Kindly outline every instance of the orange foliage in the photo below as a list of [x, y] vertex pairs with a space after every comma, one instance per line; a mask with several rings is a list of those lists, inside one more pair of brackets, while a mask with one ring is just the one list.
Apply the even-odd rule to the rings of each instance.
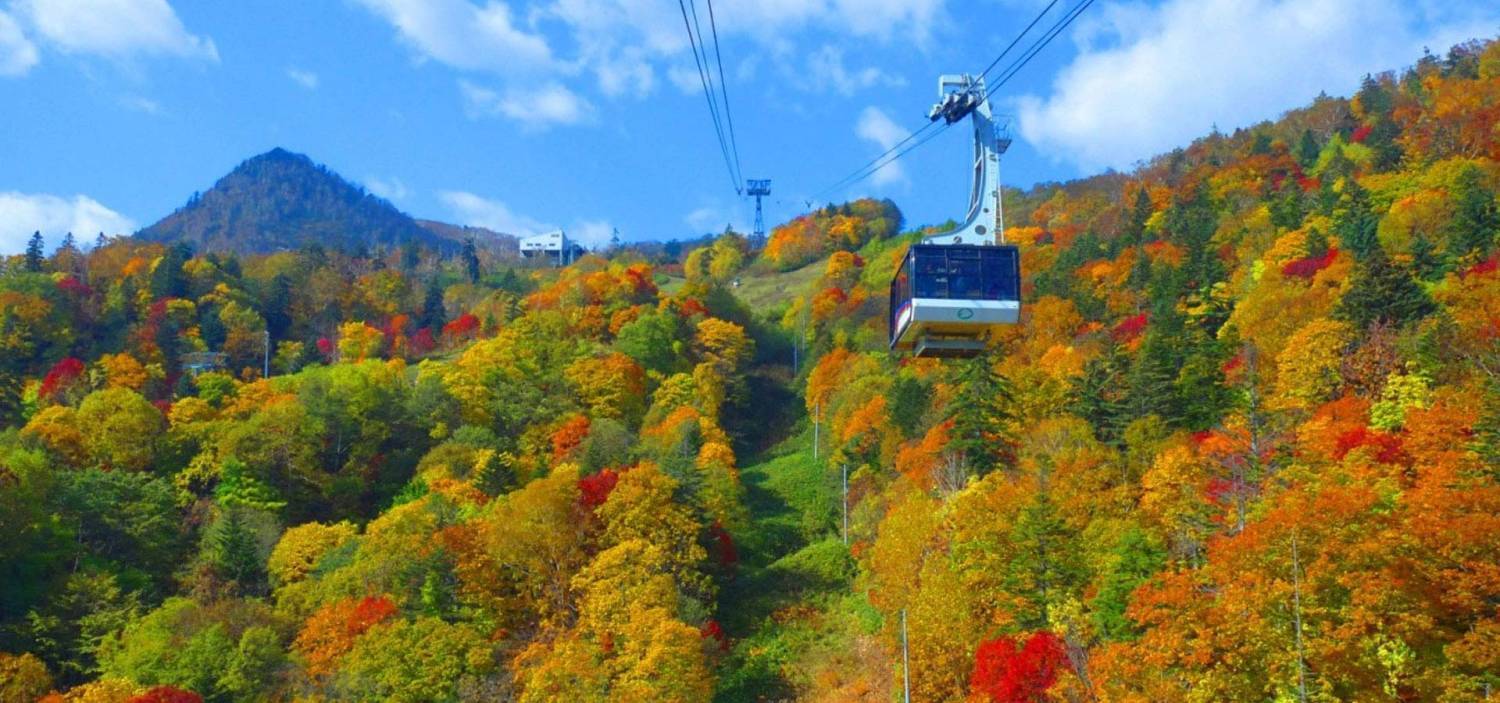
[[337, 667], [339, 660], [352, 649], [356, 640], [368, 630], [396, 615], [397, 607], [389, 597], [383, 595], [344, 599], [327, 604], [313, 613], [308, 619], [293, 643], [293, 647], [304, 659], [308, 673], [316, 677], [332, 673]]

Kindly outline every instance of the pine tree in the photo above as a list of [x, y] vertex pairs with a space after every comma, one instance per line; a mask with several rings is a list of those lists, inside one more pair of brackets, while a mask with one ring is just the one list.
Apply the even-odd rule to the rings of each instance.
[[421, 248], [418, 242], [414, 239], [410, 239], [405, 242], [402, 247], [401, 262], [402, 269], [409, 272], [415, 269], [420, 264], [421, 258]]
[[217, 305], [210, 303], [202, 305], [199, 309], [199, 329], [200, 337], [211, 351], [221, 350], [226, 339], [227, 331], [220, 316], [220, 311]]
[[1149, 195], [1147, 186], [1143, 183], [1137, 188], [1135, 201], [1130, 211], [1128, 219], [1119, 239], [1122, 250], [1125, 246], [1137, 246], [1144, 242], [1147, 223], [1155, 210]]
[[1321, 148], [1311, 129], [1305, 129], [1300, 137], [1296, 151], [1296, 159], [1303, 169], [1310, 169], [1316, 164]]
[[263, 576], [264, 565], [261, 561], [256, 538], [241, 508], [227, 508], [206, 537], [206, 556], [209, 564], [220, 577], [237, 585], [242, 592], [254, 592]]
[[1451, 250], [1461, 256], [1476, 251], [1479, 258], [1483, 258], [1495, 247], [1497, 238], [1500, 234], [1500, 209], [1496, 205], [1495, 194], [1488, 191], [1482, 183], [1480, 169], [1469, 164], [1456, 176], [1451, 195], [1455, 208], [1454, 215], [1447, 227], [1447, 234]]
[[1473, 430], [1474, 441], [1471, 447], [1479, 455], [1482, 465], [1488, 467], [1492, 479], [1500, 479], [1500, 381], [1491, 381], [1486, 385], [1481, 403], [1481, 415]]
[[1167, 555], [1163, 548], [1153, 542], [1147, 533], [1138, 527], [1131, 527], [1126, 530], [1112, 552], [1112, 559], [1104, 570], [1098, 591], [1091, 605], [1095, 627], [1102, 638], [1111, 641], [1133, 640], [1138, 633], [1138, 627], [1125, 614], [1131, 594], [1165, 564]]
[[292, 300], [291, 281], [285, 274], [277, 273], [271, 281], [262, 306], [262, 314], [273, 339], [284, 339], [292, 323]]
[[464, 240], [462, 256], [469, 282], [477, 284], [481, 276], [481, 268], [474, 238], [469, 237]]
[[1222, 367], [1225, 357], [1218, 344], [1200, 331], [1194, 335], [1192, 348], [1187, 354], [1177, 378], [1176, 386], [1185, 427], [1194, 431], [1203, 431], [1218, 425], [1234, 403], [1234, 393], [1227, 387]]
[[1377, 232], [1379, 223], [1379, 216], [1375, 214], [1369, 202], [1368, 192], [1353, 178], [1347, 178], [1345, 182], [1344, 192], [1334, 215], [1334, 227], [1341, 244], [1359, 260], [1367, 259], [1380, 248]]
[[1357, 263], [1351, 278], [1351, 283], [1336, 311], [1337, 316], [1354, 324], [1359, 329], [1366, 329], [1373, 323], [1380, 321], [1400, 326], [1431, 314], [1435, 308], [1429, 296], [1411, 277], [1405, 268], [1391, 261], [1377, 244], [1372, 252]]
[[1444, 259], [1436, 250], [1436, 246], [1429, 237], [1420, 231], [1415, 234], [1411, 247], [1412, 267], [1415, 274], [1419, 280], [1432, 281], [1441, 278], [1448, 268]]
[[950, 405], [947, 419], [953, 422], [950, 447], [963, 457], [972, 475], [982, 476], [994, 470], [1013, 468], [1015, 460], [1013, 393], [1009, 380], [994, 371], [992, 358], [987, 353], [960, 365], [956, 380], [958, 391]]
[[1329, 251], [1330, 243], [1326, 235], [1316, 227], [1310, 227], [1304, 239], [1305, 256], [1312, 258], [1324, 256]]
[[447, 317], [443, 299], [444, 295], [443, 289], [436, 277], [430, 279], [426, 289], [421, 320], [421, 326], [430, 329], [436, 335], [447, 321]]
[[20, 377], [10, 369], [0, 366], [0, 431], [20, 421], [22, 408]]
[[188, 279], [183, 270], [183, 265], [192, 258], [192, 249], [185, 243], [180, 242], [168, 248], [152, 272], [150, 290], [154, 299], [171, 298], [184, 298], [188, 296]]
[[1100, 441], [1117, 445], [1121, 439], [1120, 430], [1129, 422], [1121, 420], [1126, 411], [1126, 381], [1128, 361], [1119, 348], [1112, 346], [1103, 354], [1089, 361], [1085, 366], [1083, 374], [1075, 380], [1072, 393], [1073, 403], [1070, 409], [1072, 413], [1088, 421]]
[[1053, 609], [1076, 592], [1087, 581], [1087, 572], [1076, 542], [1076, 535], [1063, 518], [1056, 502], [1052, 500], [1046, 486], [1047, 477], [1045, 473], [1038, 478], [1043, 484], [1031, 504], [1021, 510], [1012, 529], [1011, 538], [1016, 550], [1005, 574], [1006, 585], [1022, 606], [1016, 614], [1020, 625], [1028, 629], [1051, 629]]
[[25, 253], [25, 270], [31, 272], [41, 272], [43, 269], [43, 264], [45, 260], [43, 238], [39, 231], [35, 231], [29, 241]]
[[898, 374], [892, 385], [889, 395], [889, 411], [893, 425], [902, 432], [902, 437], [912, 437], [920, 427], [922, 418], [930, 401], [931, 392], [929, 387], [909, 373]]

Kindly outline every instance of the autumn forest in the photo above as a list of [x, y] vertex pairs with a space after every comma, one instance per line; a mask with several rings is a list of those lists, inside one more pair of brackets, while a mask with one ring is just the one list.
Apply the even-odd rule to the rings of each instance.
[[938, 702], [1483, 701], [1500, 694], [1500, 41], [1473, 42], [1367, 79], [1353, 97], [1322, 97], [1271, 122], [1205, 137], [1126, 172], [1005, 192], [1006, 238], [1022, 250], [1024, 317], [974, 360], [913, 359], [887, 352], [887, 285], [908, 246], [944, 223], [910, 223], [889, 199], [827, 204], [773, 228], [763, 245], [732, 231], [679, 251], [615, 245], [558, 268], [474, 244], [312, 245], [256, 254], [136, 237], [86, 238], [0, 260], [0, 701], [900, 701]]

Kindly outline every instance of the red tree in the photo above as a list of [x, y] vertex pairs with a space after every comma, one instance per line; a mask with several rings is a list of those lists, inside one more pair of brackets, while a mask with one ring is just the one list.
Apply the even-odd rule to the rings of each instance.
[[1146, 327], [1148, 323], [1148, 317], [1146, 313], [1142, 313], [1123, 320], [1112, 329], [1111, 334], [1114, 339], [1121, 342], [1129, 341], [1139, 335]]
[[1331, 265], [1339, 253], [1337, 248], [1329, 248], [1323, 255], [1305, 257], [1289, 262], [1282, 267], [1283, 276], [1311, 279], [1315, 274]]
[[157, 686], [141, 694], [128, 699], [127, 703], [202, 703], [202, 697], [195, 693], [170, 686]]
[[50, 399], [71, 387], [82, 375], [85, 367], [82, 361], [73, 357], [66, 357], [55, 364], [46, 374], [41, 384], [39, 391], [40, 396]]
[[618, 474], [614, 470], [604, 469], [598, 473], [579, 479], [578, 486], [580, 491], [579, 500], [580, 505], [591, 510], [603, 505], [607, 500], [618, 481]]
[[1055, 681], [1058, 669], [1066, 664], [1066, 656], [1061, 641], [1050, 632], [1042, 631], [1033, 634], [1019, 647], [1014, 639], [1004, 636], [982, 643], [977, 650], [970, 685], [972, 691], [996, 703], [1038, 703], [1045, 700], [1045, 694]]

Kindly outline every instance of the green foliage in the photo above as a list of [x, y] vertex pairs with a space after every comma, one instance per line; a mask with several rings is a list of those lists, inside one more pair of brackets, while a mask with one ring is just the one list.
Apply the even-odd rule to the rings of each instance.
[[204, 533], [201, 554], [202, 563], [218, 578], [230, 584], [241, 593], [256, 594], [264, 592], [266, 584], [266, 563], [280, 531], [275, 519], [266, 513], [239, 505], [223, 506], [218, 517]]
[[1132, 639], [1139, 634], [1139, 627], [1125, 615], [1132, 592], [1166, 564], [1167, 552], [1158, 544], [1153, 543], [1149, 535], [1141, 529], [1132, 527], [1121, 535], [1106, 567], [1102, 570], [1097, 593], [1091, 603], [1094, 627], [1103, 639], [1115, 641]]
[[391, 624], [376, 627], [358, 641], [345, 660], [335, 684], [336, 691], [352, 700], [377, 700], [411, 702], [458, 699], [460, 691], [478, 688], [495, 667], [490, 646], [480, 635], [464, 624], [451, 624], [433, 617], [422, 617], [412, 621], [398, 620]]
[[1020, 624], [1027, 629], [1047, 629], [1057, 625], [1052, 619], [1059, 604], [1076, 595], [1087, 579], [1088, 572], [1077, 543], [1075, 531], [1067, 525], [1057, 505], [1045, 489], [1036, 494], [1032, 502], [1021, 510], [1012, 528], [1010, 537], [1015, 546], [1014, 555], [1006, 566], [1003, 581], [1010, 592], [1017, 595], [1021, 602], [1015, 613]]
[[616, 338], [615, 346], [620, 351], [630, 357], [643, 368], [663, 374], [669, 374], [680, 369], [684, 342], [686, 333], [678, 317], [667, 311], [649, 311], [621, 328]]
[[964, 457], [971, 475], [982, 476], [993, 471], [1011, 468], [1015, 460], [1014, 399], [1011, 382], [995, 370], [991, 359], [987, 356], [979, 356], [963, 364], [956, 378], [958, 392], [947, 413], [947, 419], [953, 423], [950, 447]]
[[267, 606], [250, 601], [226, 599], [209, 604], [183, 598], [169, 598], [158, 608], [127, 626], [119, 636], [106, 641], [100, 652], [103, 673], [147, 685], [170, 685], [200, 693], [209, 702], [253, 699], [270, 692], [274, 673], [280, 661], [280, 625]]
[[51, 596], [43, 607], [27, 612], [25, 628], [30, 650], [40, 655], [59, 676], [60, 680], [76, 683], [97, 672], [97, 656], [106, 639], [114, 635], [136, 616], [140, 607], [139, 592], [122, 590], [117, 576], [106, 571], [89, 571], [70, 573], [63, 581], [62, 589]]
[[1431, 381], [1420, 373], [1393, 373], [1387, 380], [1382, 391], [1380, 400], [1372, 405], [1370, 411], [1370, 426], [1378, 430], [1389, 432], [1397, 431], [1403, 426], [1408, 409], [1413, 407], [1426, 408], [1431, 401]]
[[889, 406], [892, 423], [907, 437], [916, 436], [930, 402], [931, 388], [911, 374], [898, 374], [892, 384], [889, 394]]
[[1453, 251], [1460, 254], [1474, 253], [1476, 258], [1483, 258], [1495, 249], [1497, 240], [1500, 236], [1500, 207], [1496, 201], [1496, 195], [1484, 186], [1479, 168], [1472, 164], [1467, 164], [1459, 171], [1450, 196], [1455, 206], [1454, 216], [1447, 224], [1447, 240], [1453, 243]]
[[1375, 249], [1357, 263], [1349, 289], [1340, 302], [1337, 315], [1362, 330], [1377, 322], [1401, 325], [1416, 321], [1430, 314], [1435, 308], [1430, 297], [1412, 278], [1406, 268], [1390, 260], [1376, 243]]

